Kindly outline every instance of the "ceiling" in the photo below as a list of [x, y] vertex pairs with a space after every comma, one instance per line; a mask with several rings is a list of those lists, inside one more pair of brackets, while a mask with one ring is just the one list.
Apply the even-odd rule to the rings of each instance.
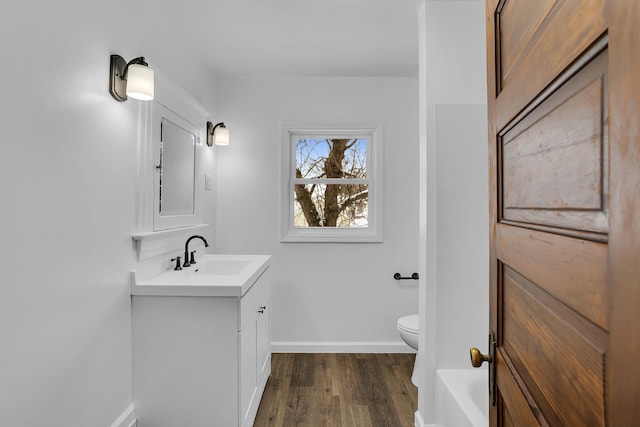
[[312, 76], [384, 76], [413, 77], [418, 75], [418, 6], [421, 0], [159, 0], [155, 0], [162, 11], [173, 20], [194, 49], [214, 71], [221, 75], [254, 74]]

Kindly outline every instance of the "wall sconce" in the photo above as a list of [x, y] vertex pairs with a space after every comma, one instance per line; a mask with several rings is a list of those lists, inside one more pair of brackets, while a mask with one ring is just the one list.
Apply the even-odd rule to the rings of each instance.
[[142, 57], [135, 58], [127, 63], [120, 55], [111, 55], [110, 70], [110, 86], [109, 90], [112, 96], [120, 102], [125, 101], [130, 97], [141, 100], [152, 100], [154, 97], [154, 73]]
[[214, 143], [217, 145], [229, 145], [229, 131], [226, 127], [222, 121], [214, 126], [212, 122], [207, 122], [207, 145], [211, 147]]

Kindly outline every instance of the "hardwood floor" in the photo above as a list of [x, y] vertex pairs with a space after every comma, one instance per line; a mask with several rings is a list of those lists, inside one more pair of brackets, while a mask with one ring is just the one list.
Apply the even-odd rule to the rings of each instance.
[[254, 427], [268, 426], [285, 427], [300, 426], [313, 427], [409, 427], [414, 425], [414, 413], [417, 409], [417, 389], [410, 381], [415, 354], [292, 354], [274, 353], [272, 357], [272, 373], [265, 390], [257, 415]]

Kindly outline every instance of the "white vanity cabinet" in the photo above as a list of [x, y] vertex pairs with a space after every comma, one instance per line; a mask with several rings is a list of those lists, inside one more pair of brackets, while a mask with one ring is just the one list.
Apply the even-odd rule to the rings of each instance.
[[239, 334], [240, 353], [240, 392], [241, 426], [252, 426], [271, 368], [270, 333], [270, 286], [268, 291], [253, 292], [247, 297], [243, 297], [240, 302], [241, 326]]
[[271, 369], [270, 298], [271, 294], [270, 271], [268, 265], [243, 294], [238, 296], [217, 296], [210, 289], [203, 295], [194, 295], [192, 289], [189, 296], [175, 295], [180, 292], [165, 292], [155, 295], [149, 292], [132, 296], [133, 338], [133, 394], [138, 427], [174, 427], [178, 426], [201, 427], [241, 427], [252, 426]]

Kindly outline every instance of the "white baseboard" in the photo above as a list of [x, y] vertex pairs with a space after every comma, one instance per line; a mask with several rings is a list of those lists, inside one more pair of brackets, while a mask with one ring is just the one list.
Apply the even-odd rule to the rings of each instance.
[[413, 349], [401, 341], [397, 342], [272, 342], [271, 348], [273, 353], [416, 353]]
[[436, 424], [425, 424], [423, 420], [419, 411], [416, 411], [414, 415], [414, 426], [417, 427], [443, 427]]
[[131, 403], [115, 422], [110, 427], [136, 427], [137, 424], [135, 416], [135, 407]]

